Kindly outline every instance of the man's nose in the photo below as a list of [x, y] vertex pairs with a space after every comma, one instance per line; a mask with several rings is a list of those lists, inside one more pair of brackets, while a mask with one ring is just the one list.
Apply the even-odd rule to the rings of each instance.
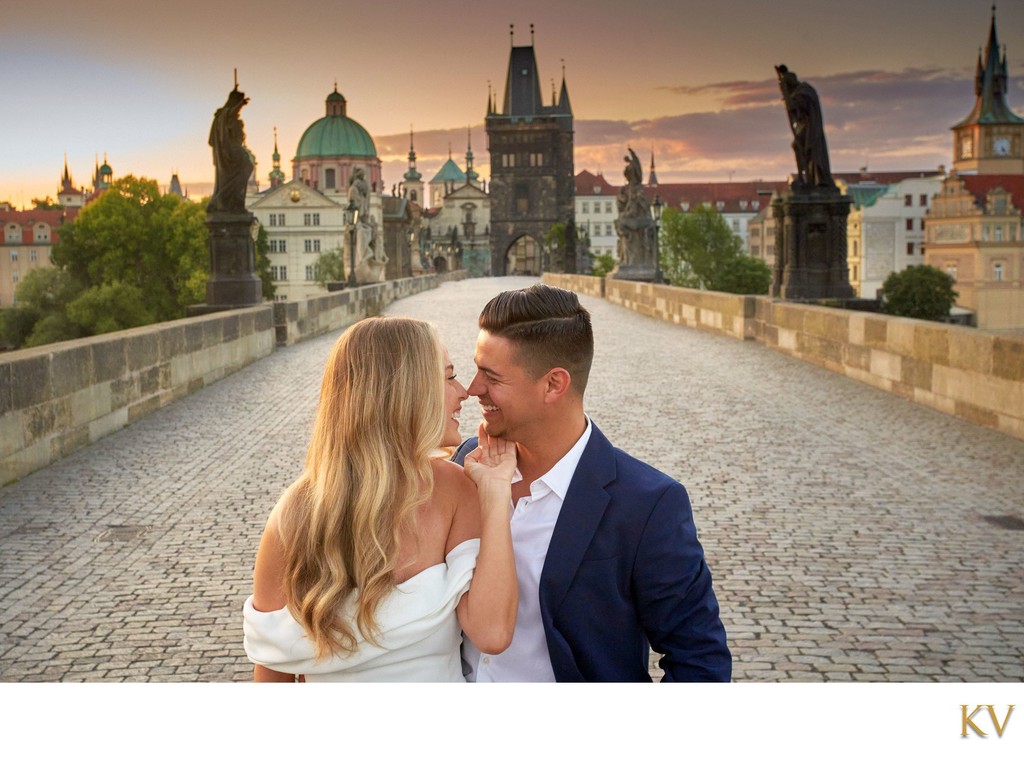
[[467, 390], [469, 395], [478, 396], [483, 395], [485, 388], [480, 372], [477, 372], [473, 378]]

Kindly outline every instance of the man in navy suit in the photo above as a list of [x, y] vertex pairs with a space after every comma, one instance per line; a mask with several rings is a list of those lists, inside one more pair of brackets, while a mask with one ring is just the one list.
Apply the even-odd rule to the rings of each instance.
[[[537, 284], [531, 288], [501, 293], [489, 302], [481, 314], [475, 360], [478, 370], [467, 392], [478, 397], [483, 410], [482, 434], [516, 441], [520, 479], [513, 481], [511, 524], [520, 591], [516, 629], [511, 647], [499, 655], [483, 655], [467, 641], [463, 655], [469, 681], [647, 681], [649, 647], [660, 653], [666, 681], [730, 681], [731, 658], [710, 575], [696, 531], [686, 489], [673, 479], [613, 447], [584, 412], [583, 399], [593, 355], [593, 336], [589, 314], [573, 292]], [[477, 445], [474, 437], [460, 447], [455, 457], [458, 462]]]

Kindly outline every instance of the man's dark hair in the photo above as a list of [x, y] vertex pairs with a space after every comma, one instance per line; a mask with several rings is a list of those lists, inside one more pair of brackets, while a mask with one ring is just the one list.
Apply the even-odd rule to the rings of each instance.
[[589, 312], [580, 304], [576, 293], [541, 283], [528, 288], [503, 292], [496, 296], [484, 307], [479, 319], [479, 327], [493, 335], [505, 338], [514, 345], [517, 359], [535, 379], [555, 367], [567, 369], [571, 377], [571, 387], [582, 397], [587, 384], [593, 357], [593, 334]]

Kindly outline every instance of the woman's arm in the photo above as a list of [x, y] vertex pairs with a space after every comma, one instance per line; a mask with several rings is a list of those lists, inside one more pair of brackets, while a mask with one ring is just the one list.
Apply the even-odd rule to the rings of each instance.
[[[265, 528], [257, 554], [253, 579], [253, 605], [257, 611], [271, 612], [286, 607], [286, 601], [283, 584], [285, 560], [284, 546], [279, 533], [277, 517], [280, 503], [272, 513]], [[296, 675], [275, 671], [262, 665], [254, 665], [253, 678], [254, 682], [295, 682]]]
[[464, 473], [477, 485], [474, 489], [463, 481], [463, 498], [457, 509], [456, 521], [464, 521], [467, 513], [478, 516], [481, 543], [477, 563], [469, 589], [460, 601], [457, 610], [460, 626], [482, 653], [495, 654], [504, 651], [512, 641], [518, 606], [518, 588], [510, 528], [511, 482], [516, 466], [516, 449], [513, 443], [487, 436], [481, 424], [479, 447], [465, 457]]

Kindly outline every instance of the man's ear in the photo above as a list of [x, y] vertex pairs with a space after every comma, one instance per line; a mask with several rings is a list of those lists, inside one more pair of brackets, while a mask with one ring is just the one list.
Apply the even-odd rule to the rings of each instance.
[[556, 367], [548, 371], [545, 377], [545, 403], [553, 403], [563, 397], [569, 390], [571, 386], [571, 374], [565, 369], [560, 367]]

